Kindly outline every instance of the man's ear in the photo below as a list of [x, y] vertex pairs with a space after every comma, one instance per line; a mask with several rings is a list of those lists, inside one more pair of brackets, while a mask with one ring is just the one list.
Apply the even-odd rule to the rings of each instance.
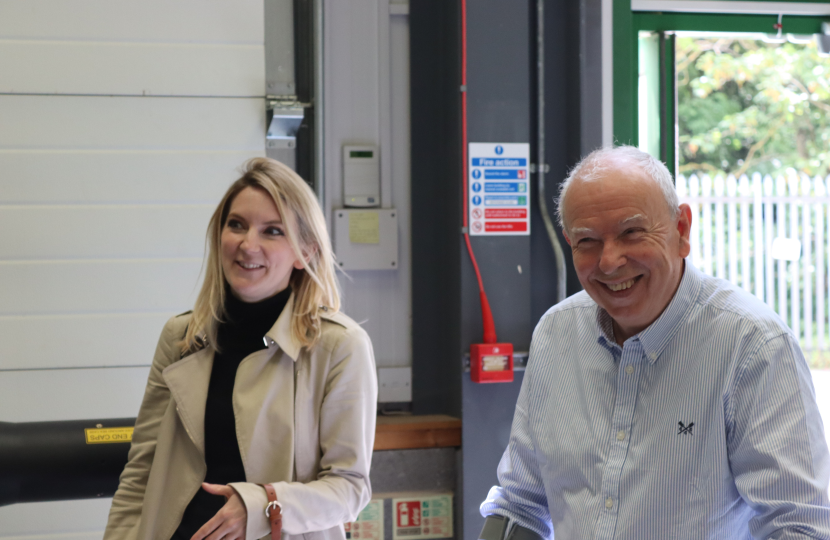
[[570, 247], [572, 245], [569, 237], [566, 230], [564, 228], [562, 231], [563, 236]]
[[692, 215], [690, 207], [688, 204], [681, 204], [678, 209], [677, 228], [679, 235], [679, 246], [681, 259], [688, 256], [690, 252], [690, 231], [692, 223]]

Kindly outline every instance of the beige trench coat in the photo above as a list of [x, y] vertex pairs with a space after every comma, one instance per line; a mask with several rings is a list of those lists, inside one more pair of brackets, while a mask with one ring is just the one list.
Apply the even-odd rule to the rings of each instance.
[[[345, 540], [343, 522], [353, 521], [371, 498], [369, 471], [375, 432], [377, 385], [372, 345], [365, 331], [342, 313], [324, 315], [321, 341], [310, 351], [301, 348], [290, 333], [293, 297], [264, 339], [269, 346], [246, 357], [238, 367], [233, 394], [237, 436], [247, 482], [232, 484], [248, 508], [247, 539], [270, 537], [270, 528], [263, 511], [268, 499], [260, 483], [273, 483], [282, 507], [284, 540], [301, 536], [306, 540]], [[185, 509], [205, 478], [204, 441], [204, 412], [214, 353], [211, 345], [181, 360], [177, 343], [184, 334], [191, 315], [185, 314], [169, 319], [161, 335], [136, 424], [128, 460], [110, 510], [104, 540], [169, 540], [177, 527]]]

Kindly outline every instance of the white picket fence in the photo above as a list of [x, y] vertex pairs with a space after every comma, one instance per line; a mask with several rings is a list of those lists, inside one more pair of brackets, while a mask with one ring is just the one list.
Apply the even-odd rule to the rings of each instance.
[[[830, 199], [827, 189], [830, 178], [795, 176], [773, 178], [755, 173], [751, 178], [745, 175], [740, 177], [678, 176], [676, 184], [681, 201], [689, 204], [692, 210], [691, 259], [694, 265], [707, 274], [723, 278], [752, 293], [772, 307], [794, 331], [805, 350], [822, 351], [830, 349], [830, 340], [827, 308], [830, 304], [828, 271], [830, 267]], [[785, 254], [778, 248], [786, 244], [796, 248], [794, 256]], [[800, 242], [800, 254], [793, 239]], [[782, 255], [796, 260], [783, 260]]]

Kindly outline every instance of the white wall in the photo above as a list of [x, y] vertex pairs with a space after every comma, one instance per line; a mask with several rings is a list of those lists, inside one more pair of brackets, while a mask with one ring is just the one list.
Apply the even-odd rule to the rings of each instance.
[[[265, 154], [263, 0], [145, 0], [141, 2], [98, 0], [0, 0], [0, 412], [0, 421], [16, 422], [133, 416], [137, 413], [155, 343], [165, 319], [191, 307], [198, 287], [206, 224], [213, 208], [245, 159]], [[110, 500], [94, 500], [0, 506], [0, 539], [101, 538]]]
[[[146, 0], [139, 2], [120, 0], [0, 0], [0, 412], [0, 421], [17, 422], [135, 416], [159, 331], [167, 317], [190, 308], [198, 289], [206, 223], [211, 211], [245, 159], [265, 153], [263, 0]], [[326, 216], [342, 203], [342, 144], [367, 141], [381, 146], [382, 205], [399, 210], [399, 270], [354, 272], [343, 280], [344, 310], [365, 326], [373, 340], [379, 366], [411, 366], [411, 332], [409, 212], [409, 67], [407, 2], [385, 0], [323, 0], [325, 27], [325, 140]], [[109, 499], [0, 506], [0, 540], [91, 539], [102, 536]]]

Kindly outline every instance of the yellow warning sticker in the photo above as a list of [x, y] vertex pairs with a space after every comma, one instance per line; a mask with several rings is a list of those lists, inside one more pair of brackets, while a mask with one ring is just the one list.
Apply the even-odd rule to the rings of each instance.
[[122, 443], [127, 443], [131, 442], [134, 429], [133, 427], [118, 427], [116, 428], [86, 428], [85, 431], [86, 444]]

